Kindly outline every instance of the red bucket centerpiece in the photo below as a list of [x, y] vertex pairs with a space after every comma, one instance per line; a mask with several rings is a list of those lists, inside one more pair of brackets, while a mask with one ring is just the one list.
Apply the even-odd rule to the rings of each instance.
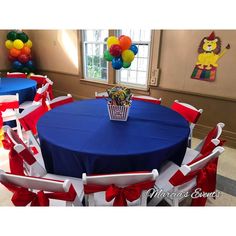
[[110, 120], [123, 121], [127, 121], [130, 107], [131, 105], [131, 99], [132, 95], [130, 89], [121, 86], [117, 86], [107, 90], [108, 95], [108, 99], [107, 106], [110, 119]]

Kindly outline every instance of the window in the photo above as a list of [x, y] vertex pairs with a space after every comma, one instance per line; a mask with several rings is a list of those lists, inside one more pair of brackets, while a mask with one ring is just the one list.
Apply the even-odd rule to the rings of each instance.
[[[84, 70], [84, 78], [89, 79], [103, 81], [120, 84], [129, 85], [136, 87], [141, 87], [143, 88], [147, 87], [148, 81], [149, 56], [149, 52], [151, 37], [151, 30], [111, 30], [113, 31], [105, 30], [83, 30], [83, 48]], [[139, 50], [132, 63], [130, 68], [126, 69], [122, 69], [110, 74], [111, 79], [110, 77], [108, 81], [108, 70], [111, 69], [113, 70], [103, 58], [103, 53], [107, 48], [106, 40], [109, 36], [109, 32], [112, 35], [126, 35], [131, 38], [133, 43], [137, 45], [138, 49]]]
[[126, 35], [130, 37], [131, 37], [133, 43], [136, 44], [139, 50], [129, 69], [122, 69], [118, 71], [117, 72], [116, 79], [117, 83], [124, 84], [129, 84], [135, 86], [143, 87], [147, 87], [148, 78], [149, 56], [149, 50], [151, 38], [151, 31], [149, 30], [121, 30], [117, 32], [120, 35]]
[[98, 80], [107, 81], [108, 74], [108, 70], [107, 68], [108, 64], [103, 58], [103, 53], [105, 49], [106, 51], [107, 45], [106, 47], [106, 42], [108, 35], [108, 30], [84, 30], [83, 33], [83, 47], [84, 69], [84, 75], [85, 79], [91, 79]]

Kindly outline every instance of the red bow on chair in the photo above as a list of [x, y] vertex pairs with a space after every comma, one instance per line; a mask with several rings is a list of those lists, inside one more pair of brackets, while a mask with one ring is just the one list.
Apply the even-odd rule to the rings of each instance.
[[77, 195], [73, 185], [71, 185], [68, 192], [60, 192], [48, 193], [44, 193], [44, 191], [40, 191], [36, 193], [32, 192], [25, 188], [19, 188], [11, 184], [9, 184], [1, 183], [7, 188], [14, 193], [11, 200], [14, 205], [17, 206], [27, 206], [30, 202], [30, 206], [49, 206], [49, 199], [55, 199], [60, 200], [69, 201], [73, 202], [75, 199]]
[[[201, 192], [207, 193], [214, 192], [216, 188], [216, 180], [217, 166], [218, 158], [215, 158], [207, 164], [203, 169], [197, 170], [185, 176], [184, 176], [182, 172], [178, 170], [170, 179], [169, 182], [174, 186], [182, 185], [183, 184], [191, 180], [195, 177], [197, 177], [196, 181], [196, 185], [195, 189], [201, 189]], [[201, 197], [193, 198], [192, 201], [191, 205], [194, 206], [205, 206], [207, 199], [207, 197], [203, 196]]]
[[25, 206], [31, 203], [30, 206], [49, 206], [49, 200], [48, 198], [43, 191], [40, 191], [36, 193], [32, 192], [27, 189], [23, 188], [18, 189], [20, 190], [15, 191], [13, 195], [11, 200], [14, 205], [17, 206]]
[[145, 181], [122, 188], [117, 186], [113, 184], [108, 186], [98, 185], [84, 185], [84, 190], [85, 194], [89, 194], [98, 192], [105, 191], [106, 201], [111, 202], [114, 198], [113, 206], [127, 206], [127, 200], [131, 202], [137, 200], [140, 196], [142, 192], [142, 190], [147, 190], [153, 187], [155, 183], [155, 181]]

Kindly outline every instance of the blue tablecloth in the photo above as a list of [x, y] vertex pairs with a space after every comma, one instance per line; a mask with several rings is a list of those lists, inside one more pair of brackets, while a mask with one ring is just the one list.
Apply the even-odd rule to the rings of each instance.
[[31, 79], [13, 78], [1, 78], [0, 89], [0, 95], [15, 95], [17, 92], [19, 95], [20, 104], [21, 103], [25, 102], [23, 101], [28, 101], [33, 100], [36, 93], [36, 88], [37, 84], [36, 81], [30, 80]]
[[38, 130], [42, 151], [47, 171], [52, 173], [77, 177], [81, 177], [83, 172], [90, 174], [113, 173], [158, 169], [166, 161], [171, 160], [180, 165], [184, 156], [187, 146], [189, 131], [189, 126], [185, 119], [177, 113], [166, 107], [150, 103], [139, 101], [133, 101], [128, 120], [127, 122], [113, 121], [109, 120], [106, 103], [105, 99], [99, 99], [95, 100], [91, 99], [71, 103], [54, 109], [46, 113], [38, 122]]

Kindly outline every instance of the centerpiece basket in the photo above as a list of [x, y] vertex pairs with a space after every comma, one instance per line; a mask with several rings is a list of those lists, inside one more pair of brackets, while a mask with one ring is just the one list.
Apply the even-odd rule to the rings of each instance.
[[131, 104], [131, 99], [132, 95], [130, 89], [121, 86], [117, 86], [107, 90], [108, 95], [108, 99], [107, 106], [110, 120], [123, 121], [127, 121]]

